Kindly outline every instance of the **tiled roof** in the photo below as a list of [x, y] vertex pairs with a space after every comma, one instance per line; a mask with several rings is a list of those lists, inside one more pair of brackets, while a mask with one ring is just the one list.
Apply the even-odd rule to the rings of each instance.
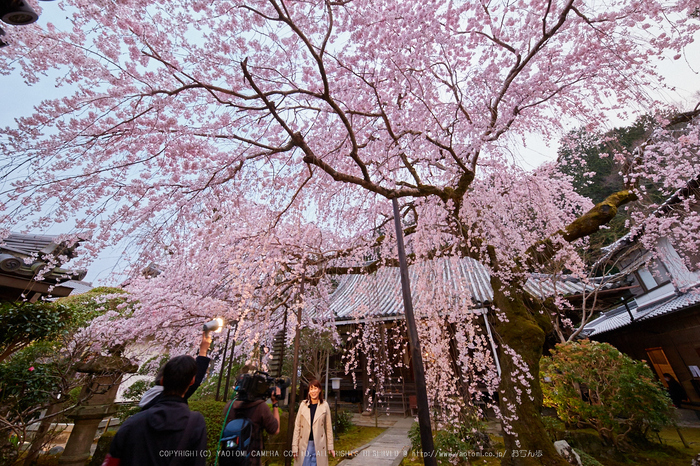
[[71, 258], [75, 257], [74, 246], [69, 248], [61, 247], [61, 243], [55, 242], [57, 236], [10, 233], [10, 235], [2, 241], [0, 248], [28, 256], [35, 254], [64, 254]]
[[[404, 311], [399, 267], [386, 267], [378, 270], [376, 274], [368, 275], [349, 275], [342, 278], [339, 286], [330, 298], [330, 309], [338, 320], [352, 319], [357, 316], [380, 318], [403, 316]], [[492, 299], [493, 294], [486, 269], [477, 262], [470, 259], [461, 260], [439, 259], [437, 268], [442, 274], [442, 283], [455, 289], [463, 289], [467, 286], [474, 302], [481, 302]], [[411, 289], [414, 306], [420, 305], [420, 295], [415, 291], [419, 273], [431, 273], [426, 264], [419, 264], [409, 267], [409, 279], [412, 285]]]
[[15, 233], [11, 233], [8, 237], [3, 240], [4, 245], [0, 247], [6, 250], [15, 252], [29, 256], [36, 253], [43, 252], [49, 253], [57, 246], [53, 242], [54, 236], [32, 235], [23, 235]]
[[[394, 267], [386, 267], [378, 270], [376, 274], [368, 275], [350, 275], [342, 277], [339, 285], [330, 298], [330, 309], [337, 320], [345, 320], [357, 317], [388, 318], [398, 318], [403, 316], [404, 310], [399, 269]], [[493, 291], [490, 284], [490, 276], [487, 270], [481, 263], [469, 258], [443, 258], [434, 261], [416, 264], [409, 267], [409, 277], [414, 307], [419, 307], [421, 298], [416, 289], [418, 274], [422, 275], [440, 273], [441, 277], [434, 279], [436, 286], [445, 287], [443, 291], [449, 295], [453, 294], [450, 290], [459, 290], [460, 296], [465, 290], [470, 297], [474, 307], [481, 306], [486, 302], [493, 300]], [[575, 295], [595, 289], [593, 285], [587, 285], [573, 277], [537, 274], [527, 281], [525, 288], [530, 294], [541, 298], [558, 294], [565, 295]], [[617, 283], [605, 282], [594, 286], [607, 289], [615, 287]]]
[[[700, 290], [693, 290], [693, 291], [674, 296], [660, 303], [658, 303], [638, 309], [634, 301], [630, 302], [628, 306], [634, 318], [634, 322], [644, 321], [683, 310], [700, 303]], [[628, 312], [623, 305], [605, 313], [597, 319], [591, 322], [585, 327], [584, 332], [587, 336], [592, 336], [597, 335], [624, 327], [633, 323]]]
[[57, 236], [12, 233], [0, 242], [0, 272], [9, 276], [16, 276], [30, 280], [43, 270], [43, 281], [58, 283], [72, 278], [80, 280], [86, 276], [86, 270], [72, 270], [61, 268], [61, 262], [51, 270], [44, 270], [49, 262], [46, 258], [47, 254], [56, 258], [64, 255], [68, 260], [76, 256], [75, 250], [82, 238], [70, 246], [63, 242], [57, 240]]

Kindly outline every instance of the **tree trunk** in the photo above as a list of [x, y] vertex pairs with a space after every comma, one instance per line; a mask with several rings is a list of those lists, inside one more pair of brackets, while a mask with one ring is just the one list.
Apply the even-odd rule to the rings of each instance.
[[58, 402], [49, 405], [43, 418], [42, 418], [24, 462], [24, 466], [30, 466], [35, 462], [46, 443], [49, 441], [51, 436], [49, 430], [52, 422], [56, 420], [56, 416], [53, 415], [59, 411], [60, 411], [62, 404]]
[[[491, 281], [494, 292], [494, 305], [507, 316], [508, 322], [503, 322], [491, 313], [490, 320], [499, 341], [499, 358], [502, 371], [499, 389], [499, 407], [506, 420], [502, 422], [506, 452], [501, 464], [510, 466], [539, 465], [563, 466], [568, 464], [556, 451], [547, 433], [541, 418], [542, 398], [539, 376], [539, 365], [546, 334], [551, 328], [551, 323], [546, 314], [533, 313], [528, 309], [523, 292], [513, 286], [505, 287], [498, 278], [492, 276]], [[512, 357], [513, 352], [521, 357], [520, 362]], [[504, 345], [508, 347], [514, 351], [504, 351]], [[527, 386], [520, 381], [527, 377]], [[524, 373], [525, 365], [529, 374]]]

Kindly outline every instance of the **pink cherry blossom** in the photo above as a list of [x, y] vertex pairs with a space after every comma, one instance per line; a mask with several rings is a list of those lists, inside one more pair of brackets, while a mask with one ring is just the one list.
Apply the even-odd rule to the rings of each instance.
[[[220, 1], [140, 0], [109, 2], [64, 1], [71, 9], [71, 28], [29, 26], [8, 28], [9, 46], [0, 55], [3, 73], [18, 70], [33, 84], [51, 69], [61, 72], [56, 85], [69, 90], [66, 97], [46, 100], [1, 133], [0, 149], [5, 156], [0, 217], [4, 228], [27, 226], [38, 231], [64, 221], [93, 236], [83, 247], [93, 256], [104, 246], [129, 238], [134, 257], [130, 304], [100, 317], [82, 332], [100, 348], [127, 341], [145, 358], [149, 350], [190, 351], [199, 335], [197, 325], [218, 315], [235, 323], [236, 353], [249, 356], [270, 343], [285, 321], [290, 339], [297, 325], [323, 328], [333, 317], [328, 305], [339, 276], [396, 264], [390, 199], [399, 198], [412, 259], [422, 272], [412, 285], [421, 298], [416, 304], [432, 407], [444, 407], [436, 420], [446, 426], [479, 397], [482, 389], [502, 394], [498, 411], [509, 447], [540, 449], [518, 438], [534, 421], [539, 391], [538, 362], [528, 355], [542, 349], [534, 316], [547, 315], [559, 331], [570, 324], [557, 316], [566, 301], [555, 295], [554, 310], [525, 299], [521, 289], [533, 273], [585, 277], [586, 237], [564, 240], [566, 226], [593, 207], [552, 164], [524, 170], [517, 154], [519, 142], [536, 133], [545, 141], [555, 141], [572, 118], [593, 130], [605, 125], [608, 115], [668, 111], [652, 99], [647, 89], [663, 87], [652, 60], [681, 53], [699, 28], [691, 15], [698, 2], [653, 0], [476, 2], [357, 0], [350, 2], [275, 0]], [[660, 129], [636, 154], [612, 154], [615, 160], [630, 161], [624, 174], [630, 189], [643, 199], [640, 180], [653, 180], [670, 195], [697, 174], [698, 128], [694, 122], [683, 128]], [[487, 266], [494, 291], [493, 320], [503, 370], [500, 377], [469, 292], [438, 273], [437, 260], [469, 256]], [[646, 220], [655, 207], [641, 202], [633, 226], [645, 224], [643, 244], [650, 248], [664, 237], [698, 246], [700, 220], [688, 203], [668, 217]], [[403, 360], [388, 361], [382, 352], [398, 339], [400, 325], [388, 336], [371, 321], [351, 332], [349, 343], [366, 354], [368, 374], [378, 388]], [[154, 261], [164, 273], [148, 279], [138, 273]], [[350, 352], [344, 361], [348, 370], [360, 363]], [[552, 250], [546, 262], [529, 260]]]

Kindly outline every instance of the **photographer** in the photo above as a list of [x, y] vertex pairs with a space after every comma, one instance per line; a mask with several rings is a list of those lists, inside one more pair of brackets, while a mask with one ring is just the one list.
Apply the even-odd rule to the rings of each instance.
[[[224, 409], [224, 415], [229, 414], [225, 420], [224, 425], [235, 419], [245, 418], [249, 419], [252, 425], [252, 429], [248, 451], [247, 464], [251, 466], [259, 466], [261, 463], [261, 453], [263, 449], [262, 434], [263, 429], [271, 435], [275, 435], [279, 433], [280, 429], [280, 420], [278, 402], [278, 398], [281, 393], [279, 386], [275, 388], [270, 397], [272, 404], [271, 410], [265, 402], [265, 399], [259, 399], [247, 400], [236, 399], [229, 402]], [[234, 406], [230, 406], [232, 402]]]

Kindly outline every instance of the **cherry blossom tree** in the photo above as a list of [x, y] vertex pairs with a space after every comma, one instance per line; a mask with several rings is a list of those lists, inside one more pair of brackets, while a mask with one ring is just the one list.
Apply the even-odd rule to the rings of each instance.
[[[559, 135], [567, 118], [595, 127], [612, 113], [656, 107], [646, 90], [661, 83], [652, 62], [679, 57], [698, 29], [694, 1], [614, 0], [602, 4], [583, 0], [446, 2], [248, 0], [244, 1], [64, 0], [71, 8], [72, 30], [27, 26], [7, 31], [11, 46], [2, 50], [3, 71], [20, 69], [30, 84], [54, 67], [64, 73], [57, 85], [70, 88], [69, 97], [44, 101], [31, 116], [21, 117], [0, 139], [3, 156], [2, 224], [7, 227], [31, 221], [35, 228], [72, 220], [76, 231], [93, 230], [92, 249], [129, 237], [142, 248], [142, 260], [165, 264], [163, 277], [134, 280], [132, 288], [142, 307], [122, 316], [115, 310], [88, 330], [103, 340], [154, 337], [160, 343], [178, 346], [188, 337], [177, 330], [190, 320], [221, 313], [238, 320], [251, 341], [264, 341], [282, 309], [317, 308], [322, 315], [333, 274], [366, 273], [393, 262], [390, 199], [400, 198], [413, 261], [424, 262], [446, 256], [472, 257], [489, 267], [494, 294], [492, 317], [503, 374], [496, 385], [492, 371], [484, 370], [498, 388], [507, 449], [542, 453], [541, 457], [506, 456], [505, 464], [562, 464], [540, 421], [539, 359], [556, 303], [539, 301], [522, 290], [530, 273], [566, 270], [584, 277], [584, 265], [578, 253], [588, 235], [615, 216], [618, 208], [639, 198], [634, 173], [668, 175], [669, 190], [679, 187], [685, 177], [671, 161], [674, 142], [660, 142], [659, 157], [638, 157], [628, 179], [629, 189], [613, 194], [597, 207], [574, 193], [569, 179], [547, 164], [531, 172], [521, 169], [515, 148], [534, 133], [547, 140]], [[454, 325], [465, 322], [470, 299], [463, 291], [456, 301], [435, 293], [426, 310]], [[414, 286], [429, 295], [435, 284], [426, 278]], [[470, 331], [465, 328], [459, 340], [467, 347]], [[691, 136], [683, 143], [697, 147]]]

